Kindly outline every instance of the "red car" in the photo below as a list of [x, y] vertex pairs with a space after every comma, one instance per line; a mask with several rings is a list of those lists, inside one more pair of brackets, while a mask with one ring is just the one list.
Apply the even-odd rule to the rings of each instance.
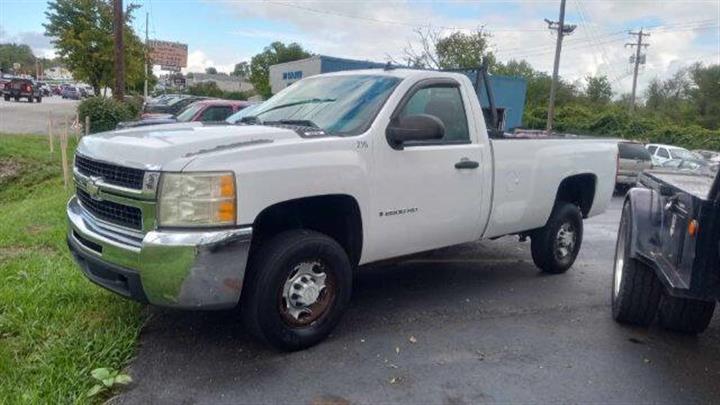
[[211, 99], [198, 101], [188, 106], [175, 116], [167, 114], [143, 114], [142, 119], [138, 121], [122, 122], [118, 124], [117, 129], [131, 127], [196, 121], [203, 122], [223, 121], [231, 115], [253, 104], [252, 102], [244, 101], [228, 100]]

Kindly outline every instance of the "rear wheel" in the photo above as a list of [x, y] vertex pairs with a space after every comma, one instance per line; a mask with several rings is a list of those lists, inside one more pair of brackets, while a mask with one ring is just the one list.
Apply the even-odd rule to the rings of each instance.
[[616, 246], [612, 295], [612, 315], [617, 322], [646, 326], [650, 325], [655, 318], [663, 290], [660, 282], [652, 269], [636, 259], [629, 257], [632, 237], [632, 223], [630, 203], [626, 202], [623, 208]]
[[28, 101], [29, 103], [33, 103], [33, 98], [31, 95], [29, 98], [28, 96]]
[[575, 204], [558, 202], [555, 206], [547, 223], [544, 227], [534, 232], [531, 237], [531, 252], [534, 263], [543, 271], [549, 273], [563, 273], [569, 269], [577, 258], [582, 242], [583, 229], [582, 216], [580, 209]]
[[349, 303], [352, 286], [351, 264], [345, 251], [336, 241], [326, 235], [308, 230], [294, 230], [281, 233], [274, 237], [254, 252], [241, 304], [241, 308], [246, 327], [258, 338], [281, 350], [300, 350], [314, 345], [325, 339], [339, 321]]
[[15, 96], [17, 97], [14, 97], [14, 101], [18, 102], [20, 101], [20, 97], [19, 96]]
[[10, 96], [4, 96], [4, 100], [6, 101], [10, 101]]
[[42, 101], [42, 97], [37, 97], [36, 101], [39, 103], [43, 102]]
[[659, 320], [661, 325], [667, 329], [682, 333], [691, 334], [695, 334], [702, 333], [709, 325], [713, 315], [716, 305], [715, 301], [705, 301], [674, 297], [670, 296], [666, 294], [661, 300], [659, 312]]

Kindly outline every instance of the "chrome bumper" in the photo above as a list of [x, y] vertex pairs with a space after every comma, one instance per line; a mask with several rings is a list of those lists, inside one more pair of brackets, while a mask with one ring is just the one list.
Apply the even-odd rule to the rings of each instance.
[[82, 208], [75, 196], [67, 204], [68, 234], [68, 243], [79, 264], [90, 280], [121, 295], [158, 306], [191, 309], [215, 309], [232, 307], [238, 304], [243, 282], [252, 234], [252, 227], [212, 231], [150, 231], [144, 234], [134, 235], [113, 232], [112, 227], [95, 218]]

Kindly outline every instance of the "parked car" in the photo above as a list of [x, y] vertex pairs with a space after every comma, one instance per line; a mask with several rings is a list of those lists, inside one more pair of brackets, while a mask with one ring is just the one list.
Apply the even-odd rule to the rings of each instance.
[[629, 192], [624, 203], [616, 247], [612, 296], [612, 315], [616, 321], [648, 327], [656, 317], [662, 327], [679, 332], [693, 334], [701, 333], [708, 327], [720, 295], [720, 258], [718, 246], [720, 239], [720, 177], [688, 172], [661, 172], [653, 170], [641, 174], [638, 187]]
[[666, 161], [674, 159], [698, 159], [695, 155], [687, 149], [670, 145], [656, 144], [647, 144], [646, 146], [652, 157], [654, 165], [660, 165]]
[[142, 117], [145, 118], [153, 117], [158, 118], [165, 118], [179, 114], [184, 108], [197, 101], [210, 99], [206, 97], [194, 96], [184, 96], [170, 99], [167, 103], [153, 104], [146, 105]]
[[43, 97], [48, 97], [52, 95], [52, 93], [49, 85], [43, 82], [36, 82], [36, 84], [40, 89]]
[[82, 98], [82, 94], [79, 87], [75, 86], [66, 86], [62, 91], [62, 98], [65, 99], [79, 100]]
[[136, 121], [120, 122], [117, 127], [119, 129], [132, 127], [174, 123], [181, 122], [191, 122], [195, 121], [202, 122], [213, 122], [224, 121], [231, 115], [239, 111], [252, 104], [246, 101], [222, 100], [205, 100], [198, 101], [188, 106], [176, 116], [164, 117], [157, 118], [151, 117], [146, 118]]
[[242, 118], [241, 125], [201, 125], [173, 124], [154, 128], [140, 127], [82, 137], [76, 151], [74, 174], [77, 194], [67, 203], [68, 245], [88, 279], [123, 296], [155, 305], [195, 310], [240, 307], [249, 332], [282, 350], [298, 350], [319, 343], [331, 332], [349, 305], [355, 269], [370, 263], [485, 238], [515, 235], [531, 239], [530, 248], [535, 264], [546, 273], [564, 273], [574, 264], [583, 240], [583, 219], [602, 213], [609, 204], [615, 183], [617, 141], [590, 138], [506, 139], [496, 131], [488, 132], [477, 92], [465, 74], [421, 70], [372, 69], [320, 74], [294, 83]]
[[682, 171], [700, 172], [708, 170], [712, 167], [711, 163], [701, 159], [674, 159], [663, 162], [658, 168]]
[[15, 78], [4, 85], [3, 94], [4, 100], [9, 101], [12, 97], [15, 101], [19, 101], [22, 98], [26, 98], [31, 103], [36, 100], [39, 104], [42, 100], [42, 92], [39, 86], [31, 79], [25, 79]]
[[692, 152], [700, 156], [701, 158], [713, 163], [720, 163], [720, 152], [705, 150], [693, 150]]
[[626, 188], [635, 185], [638, 175], [643, 171], [652, 168], [652, 159], [650, 153], [642, 144], [634, 142], [618, 142], [618, 149], [617, 171], [616, 180], [616, 186]]

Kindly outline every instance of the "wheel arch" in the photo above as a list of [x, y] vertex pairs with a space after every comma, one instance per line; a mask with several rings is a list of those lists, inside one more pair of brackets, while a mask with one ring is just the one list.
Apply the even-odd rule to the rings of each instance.
[[337, 241], [347, 253], [351, 263], [355, 266], [359, 263], [363, 246], [363, 225], [362, 216], [359, 204], [353, 196], [345, 194], [328, 194], [318, 196], [304, 197], [282, 201], [267, 207], [258, 214], [253, 223], [253, 239], [251, 253], [260, 245], [269, 238], [283, 231], [295, 229], [310, 229], [328, 235]]
[[559, 202], [569, 202], [577, 205], [581, 210], [583, 218], [587, 218], [593, 204], [595, 197], [597, 185], [597, 176], [592, 173], [582, 173], [565, 177], [560, 183], [557, 190], [554, 204], [556, 207]]
[[644, 188], [633, 188], [626, 195], [623, 204], [629, 204], [630, 208], [630, 218], [631, 236], [629, 257], [638, 259], [650, 265], [654, 264], [650, 257], [652, 235], [657, 233], [661, 222], [660, 202], [657, 193], [650, 189]]

